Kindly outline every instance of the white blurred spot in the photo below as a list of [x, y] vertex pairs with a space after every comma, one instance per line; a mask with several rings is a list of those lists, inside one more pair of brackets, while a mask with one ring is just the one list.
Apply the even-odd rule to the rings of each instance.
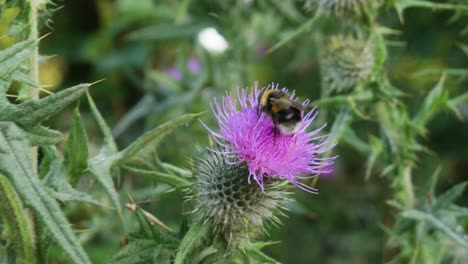
[[215, 54], [220, 54], [224, 52], [229, 46], [228, 42], [225, 39], [222, 35], [220, 35], [216, 29], [212, 27], [211, 27], [203, 29], [199, 32], [198, 36], [198, 40], [202, 47], [208, 51], [209, 52]]

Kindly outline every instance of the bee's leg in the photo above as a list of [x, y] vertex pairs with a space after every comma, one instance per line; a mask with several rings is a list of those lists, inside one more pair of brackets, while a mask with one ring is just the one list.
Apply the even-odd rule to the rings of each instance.
[[276, 144], [276, 143], [278, 132], [278, 128], [276, 122], [274, 122], [273, 130], [274, 144], [275, 146]]
[[259, 104], [257, 108], [257, 124], [260, 119], [262, 112], [262, 108], [260, 104]]
[[274, 145], [276, 145], [276, 141], [278, 132], [277, 133], [277, 129], [275, 126], [274, 131]]

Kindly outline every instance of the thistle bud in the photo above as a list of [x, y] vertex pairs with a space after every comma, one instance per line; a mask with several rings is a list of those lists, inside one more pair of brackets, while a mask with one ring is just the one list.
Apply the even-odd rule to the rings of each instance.
[[360, 15], [367, 9], [372, 7], [380, 2], [379, 0], [305, 0], [305, 9], [310, 10], [316, 10], [320, 14], [332, 15], [337, 16], [353, 16]]
[[265, 188], [264, 192], [255, 184], [248, 183], [249, 170], [245, 164], [228, 164], [223, 155], [217, 152], [207, 151], [200, 159], [195, 162], [195, 171], [194, 176], [198, 179], [198, 183], [194, 187], [198, 204], [196, 211], [200, 211], [205, 223], [212, 225], [212, 230], [214, 235], [219, 235], [224, 238], [229, 245], [236, 246], [240, 246], [245, 242], [265, 232], [265, 225], [269, 223], [276, 224], [280, 224], [279, 216], [284, 215], [281, 203], [288, 200], [284, 185], [283, 187], [281, 182], [270, 179], [264, 182]]
[[373, 46], [371, 42], [360, 39], [350, 36], [345, 36], [340, 34], [329, 38], [322, 47], [320, 60], [321, 68], [322, 83], [329, 92], [333, 91], [340, 92], [351, 89], [361, 82], [369, 80], [370, 79], [375, 62], [373, 51]]

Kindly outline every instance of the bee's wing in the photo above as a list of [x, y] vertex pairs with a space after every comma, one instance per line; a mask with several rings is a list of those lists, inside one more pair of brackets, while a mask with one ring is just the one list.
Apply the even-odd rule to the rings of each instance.
[[291, 101], [292, 108], [293, 107], [299, 109], [300, 111], [304, 111], [305, 109], [304, 105], [303, 105], [300, 103], [296, 101]]

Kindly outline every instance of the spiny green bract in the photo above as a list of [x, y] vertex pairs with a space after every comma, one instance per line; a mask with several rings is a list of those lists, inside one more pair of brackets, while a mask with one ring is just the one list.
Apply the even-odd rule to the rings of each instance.
[[260, 234], [265, 231], [265, 225], [269, 223], [278, 224], [280, 221], [278, 217], [283, 215], [284, 208], [280, 204], [286, 200], [287, 193], [284, 186], [279, 181], [265, 180], [265, 190], [264, 194], [255, 182], [249, 183], [249, 172], [245, 164], [231, 165], [227, 163], [222, 155], [211, 151], [208, 151], [199, 159], [194, 162], [195, 171], [194, 176], [198, 179], [198, 183], [193, 186], [196, 191], [196, 195], [188, 197], [198, 199], [198, 205], [196, 210], [201, 212], [203, 221], [212, 225], [212, 230], [214, 235], [221, 235], [229, 245], [238, 246]]

